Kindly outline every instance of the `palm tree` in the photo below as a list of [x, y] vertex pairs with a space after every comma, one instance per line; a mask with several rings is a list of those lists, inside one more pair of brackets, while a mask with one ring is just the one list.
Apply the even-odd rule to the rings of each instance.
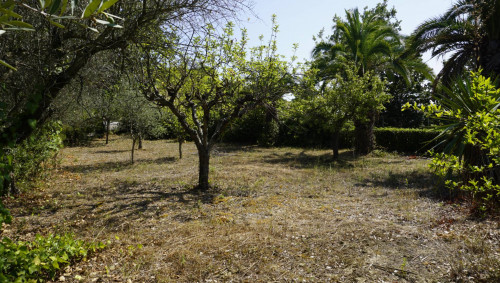
[[401, 43], [398, 31], [379, 15], [370, 11], [366, 11], [361, 15], [358, 9], [356, 8], [351, 10], [346, 10], [346, 21], [336, 17], [333, 36], [332, 34], [327, 42], [323, 41], [317, 44], [313, 50], [313, 56], [316, 65], [321, 71], [325, 78], [332, 77], [343, 67], [345, 62], [353, 62], [359, 71], [359, 75], [362, 75], [369, 70], [374, 70], [381, 69], [393, 56], [395, 48]]
[[[361, 14], [357, 8], [346, 11], [346, 20], [336, 17], [332, 35], [325, 41], [318, 42], [312, 53], [314, 59], [313, 66], [320, 70], [319, 76], [324, 80], [332, 80], [338, 72], [344, 72], [347, 64], [354, 64], [359, 76], [364, 76], [368, 71], [373, 71], [387, 77], [395, 73], [409, 81], [411, 70], [417, 70], [429, 76], [430, 70], [416, 55], [405, 52], [405, 40], [398, 32], [396, 24], [390, 22], [390, 18], [394, 16], [393, 12], [387, 11], [387, 3], [383, 2], [374, 9], [366, 10]], [[374, 108], [366, 113], [366, 117], [358, 117], [354, 120], [355, 128], [355, 151], [360, 154], [367, 154], [373, 149], [374, 143], [373, 129], [378, 110]]]
[[420, 54], [427, 51], [431, 51], [433, 57], [451, 54], [444, 64], [443, 68], [438, 75], [436, 82], [442, 81], [448, 85], [452, 78], [459, 77], [467, 69], [477, 70], [482, 69], [485, 76], [491, 76], [500, 73], [500, 0], [459, 0], [443, 15], [428, 20], [419, 26], [412, 35], [412, 49]]

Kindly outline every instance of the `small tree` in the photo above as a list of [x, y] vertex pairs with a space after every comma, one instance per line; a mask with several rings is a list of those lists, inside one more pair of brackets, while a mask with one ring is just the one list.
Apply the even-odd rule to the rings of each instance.
[[[198, 150], [199, 164], [199, 175], [198, 188], [204, 191], [209, 188], [209, 163], [211, 150], [231, 122], [256, 106], [279, 95], [280, 98], [286, 91], [282, 86], [288, 82], [287, 66], [276, 53], [276, 43], [273, 37], [269, 45], [263, 45], [252, 50], [248, 59], [246, 47], [247, 39], [245, 30], [240, 41], [233, 37], [233, 24], [229, 23], [220, 37], [215, 34], [213, 28], [209, 27], [204, 37], [191, 38], [186, 47], [181, 49], [180, 38], [171, 38], [167, 43], [171, 46], [176, 44], [175, 49], [151, 50], [144, 55], [144, 67], [145, 75], [141, 80], [143, 84], [143, 91], [146, 97], [160, 106], [170, 109], [177, 119], [184, 130], [194, 142]], [[273, 28], [273, 35], [278, 31], [276, 24]]]
[[164, 127], [161, 122], [160, 112], [157, 106], [144, 98], [140, 92], [126, 84], [122, 84], [119, 90], [119, 107], [120, 121], [122, 128], [127, 130], [132, 141], [131, 152], [131, 163], [134, 163], [134, 157], [136, 144], [138, 144], [138, 149], [142, 149], [142, 142], [143, 140], [149, 132], [158, 132], [157, 128], [162, 128]]
[[385, 84], [380, 79], [371, 72], [367, 72], [362, 76], [358, 75], [356, 67], [349, 64], [345, 66], [343, 75], [338, 74], [332, 79], [324, 80], [317, 84], [319, 70], [310, 69], [306, 72], [297, 90], [298, 98], [294, 103], [300, 105], [294, 109], [299, 110], [303, 120], [302, 123], [311, 123], [323, 128], [332, 133], [332, 146], [334, 159], [337, 159], [339, 155], [339, 136], [347, 121], [351, 120], [358, 121], [366, 118], [366, 111], [378, 111], [383, 109], [383, 104], [390, 97], [384, 92]]

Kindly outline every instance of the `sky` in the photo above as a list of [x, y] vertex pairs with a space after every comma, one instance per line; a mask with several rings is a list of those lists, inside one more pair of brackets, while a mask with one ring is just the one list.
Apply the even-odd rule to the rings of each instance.
[[[325, 28], [325, 35], [331, 34], [332, 20], [335, 14], [344, 17], [345, 10], [357, 7], [362, 9], [367, 6], [371, 8], [381, 1], [375, 0], [293, 0], [254, 0], [253, 11], [257, 16], [249, 15], [247, 20], [240, 24], [247, 28], [251, 47], [259, 44], [258, 35], [264, 35], [264, 40], [268, 40], [271, 33], [271, 16], [276, 13], [279, 30], [277, 40], [279, 53], [289, 58], [293, 55], [293, 44], [298, 43], [299, 47], [296, 53], [299, 61], [305, 61], [302, 59], [310, 59], [310, 53], [314, 46], [313, 36], [318, 34], [321, 29]], [[388, 6], [397, 8], [397, 19], [401, 21], [402, 34], [408, 35], [412, 33], [417, 26], [426, 20], [443, 14], [451, 6], [454, 1], [450, 0], [388, 0]], [[441, 59], [430, 59], [430, 54], [424, 54], [424, 61], [437, 72], [442, 68]]]

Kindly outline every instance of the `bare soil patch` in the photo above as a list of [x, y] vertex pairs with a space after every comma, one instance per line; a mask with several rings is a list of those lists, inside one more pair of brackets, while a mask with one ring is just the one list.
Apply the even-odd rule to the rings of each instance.
[[184, 159], [177, 159], [177, 143], [162, 141], [145, 141], [143, 150], [136, 151], [136, 164], [129, 164], [131, 141], [115, 136], [107, 147], [100, 139], [90, 147], [64, 148], [60, 166], [39, 189], [16, 200], [7, 200], [7, 206], [13, 210], [14, 222], [5, 233], [11, 237], [26, 240], [40, 234], [72, 232], [79, 238], [111, 242], [106, 250], [64, 271], [64, 281], [75, 281], [78, 274], [84, 282], [390, 282], [498, 282], [500, 278], [500, 226], [498, 221], [470, 219], [467, 209], [455, 204], [447, 204], [434, 197], [433, 187], [435, 182], [427, 168], [428, 160], [382, 153], [355, 159], [350, 152], [342, 152], [340, 162], [332, 162], [330, 151], [289, 148], [262, 148], [251, 146], [220, 145], [211, 158], [211, 179], [215, 188], [205, 194], [191, 191], [197, 180], [197, 153], [193, 144], [184, 144]]

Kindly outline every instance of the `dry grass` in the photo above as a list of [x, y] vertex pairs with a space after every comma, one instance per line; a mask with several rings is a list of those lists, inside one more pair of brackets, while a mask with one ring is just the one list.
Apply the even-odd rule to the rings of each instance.
[[74, 275], [81, 275], [84, 282], [338, 282], [445, 282], [449, 281], [492, 282], [500, 279], [500, 225], [494, 220], [475, 221], [460, 206], [444, 204], [433, 196], [432, 187], [434, 181], [426, 168], [428, 161], [381, 153], [354, 160], [347, 151], [342, 153], [340, 162], [332, 162], [329, 151], [282, 148], [219, 146], [211, 158], [211, 179], [217, 188], [205, 194], [190, 191], [197, 181], [197, 155], [193, 144], [185, 144], [184, 160], [177, 160], [177, 144], [163, 141], [145, 141], [144, 150], [136, 151], [136, 164], [129, 164], [129, 141], [115, 136], [109, 146], [98, 140], [92, 147], [65, 148], [62, 152], [62, 164], [41, 189], [18, 200], [7, 201], [16, 219], [6, 234], [27, 240], [35, 234], [74, 232], [80, 239], [110, 241], [109, 248], [94, 257], [65, 271], [65, 281], [75, 280]]

